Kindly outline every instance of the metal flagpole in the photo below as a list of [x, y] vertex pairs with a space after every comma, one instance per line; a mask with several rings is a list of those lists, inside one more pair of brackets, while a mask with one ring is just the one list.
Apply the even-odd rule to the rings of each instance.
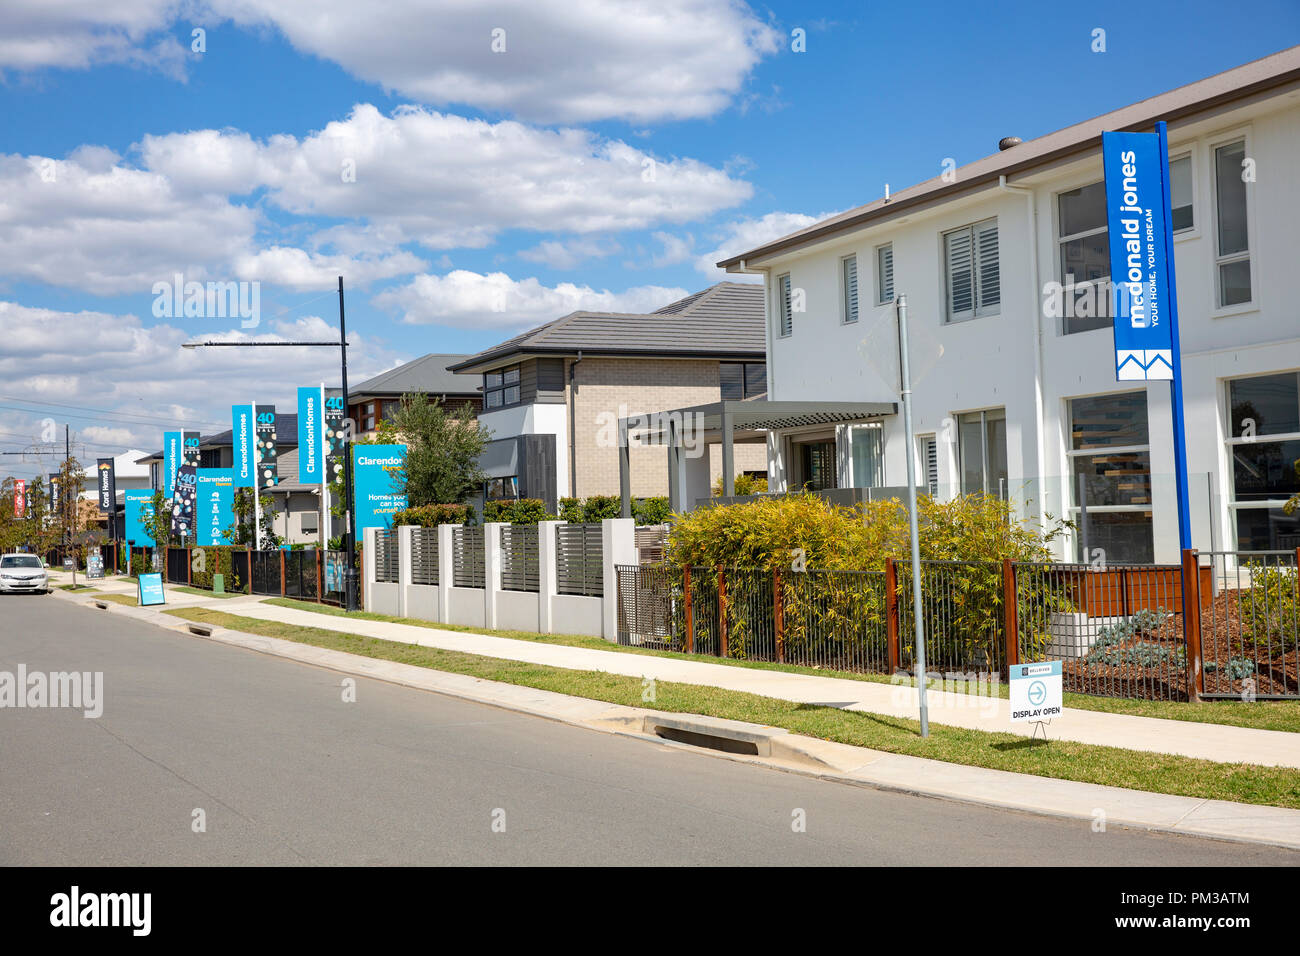
[[911, 403], [910, 362], [908, 344], [906, 295], [900, 295], [897, 300], [897, 312], [899, 331], [901, 394], [904, 414], [905, 450], [911, 555], [915, 657], [919, 703], [920, 732], [922, 737], [929, 737], [925, 644], [922, 614], [921, 575], [916, 485], [916, 471]]
[[318, 430], [319, 434], [318, 445], [321, 476], [320, 483], [320, 530], [319, 534], [322, 552], [326, 550], [329, 541], [328, 512], [328, 456], [325, 438], [326, 390], [323, 381], [320, 386], [320, 398], [318, 408]]

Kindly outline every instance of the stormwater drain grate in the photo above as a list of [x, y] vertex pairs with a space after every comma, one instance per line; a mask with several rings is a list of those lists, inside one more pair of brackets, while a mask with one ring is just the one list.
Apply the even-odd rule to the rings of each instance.
[[659, 737], [681, 743], [728, 753], [757, 756], [759, 752], [757, 744], [753, 741], [730, 738], [671, 727], [656, 726], [655, 733]]

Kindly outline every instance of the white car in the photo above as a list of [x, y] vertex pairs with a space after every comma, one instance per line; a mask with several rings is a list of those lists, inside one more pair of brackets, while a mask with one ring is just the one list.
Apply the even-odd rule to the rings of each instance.
[[42, 559], [34, 554], [22, 553], [11, 553], [0, 556], [0, 593], [37, 592], [49, 594], [51, 590], [48, 575]]

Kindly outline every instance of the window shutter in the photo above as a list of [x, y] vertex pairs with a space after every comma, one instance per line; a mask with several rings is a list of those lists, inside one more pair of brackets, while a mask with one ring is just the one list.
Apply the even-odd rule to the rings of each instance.
[[892, 243], [878, 248], [878, 264], [879, 290], [878, 303], [885, 304], [892, 302], [894, 298], [894, 283], [892, 249]]
[[932, 497], [938, 495], [937, 440], [933, 437], [922, 438], [922, 447], [923, 465], [927, 490]]
[[791, 278], [788, 274], [778, 278], [779, 290], [778, 308], [779, 314], [779, 334], [784, 336], [792, 333], [792, 326], [791, 311], [792, 307], [791, 298]]
[[974, 226], [977, 251], [978, 275], [978, 309], [984, 310], [1000, 304], [1000, 273], [997, 220]]
[[971, 235], [971, 230], [967, 228], [945, 234], [945, 251], [947, 263], [949, 306], [949, 319], [969, 318], [974, 313], [973, 267]]
[[859, 315], [858, 274], [856, 256], [849, 256], [842, 260], [844, 307], [844, 321], [849, 322], [857, 322]]
[[738, 363], [723, 362], [719, 364], [720, 390], [722, 400], [740, 401], [745, 397], [743, 379], [744, 373], [742, 364]]

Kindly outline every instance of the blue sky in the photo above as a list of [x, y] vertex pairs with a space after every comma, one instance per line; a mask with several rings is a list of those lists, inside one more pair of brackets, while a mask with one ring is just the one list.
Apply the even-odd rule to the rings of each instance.
[[[70, 416], [90, 455], [157, 443], [164, 422], [220, 424], [233, 401], [288, 402], [294, 386], [334, 377], [321, 355], [256, 360], [248, 350], [180, 354], [178, 342], [195, 335], [327, 336], [337, 316], [330, 290], [340, 269], [349, 285], [348, 315], [358, 377], [430, 351], [472, 352], [574, 308], [649, 309], [718, 280], [710, 262], [833, 213], [937, 174], [946, 156], [964, 164], [994, 151], [1001, 135], [1032, 137], [1286, 48], [1300, 38], [1300, 4], [1259, 0], [1227, 17], [1221, 4], [987, 4], [741, 3], [664, 0], [644, 19], [624, 3], [401, 0], [367, 10], [353, 1], [122, 0], [101, 14], [55, 0], [15, 0], [9, 38], [0, 38], [0, 107], [6, 134], [0, 160], [0, 322], [0, 406], [20, 397], [30, 413], [5, 410], [0, 450], [37, 438], [42, 418]], [[227, 319], [154, 317], [153, 284], [178, 272], [188, 279], [259, 281], [263, 322], [250, 332]], [[356, 183], [341, 184], [337, 164], [355, 160]], [[204, 52], [190, 52], [194, 28], [206, 30]], [[790, 50], [795, 28], [806, 30], [806, 52]], [[1105, 29], [1105, 53], [1091, 51], [1096, 28]], [[505, 29], [503, 52], [488, 49], [497, 27]]]

